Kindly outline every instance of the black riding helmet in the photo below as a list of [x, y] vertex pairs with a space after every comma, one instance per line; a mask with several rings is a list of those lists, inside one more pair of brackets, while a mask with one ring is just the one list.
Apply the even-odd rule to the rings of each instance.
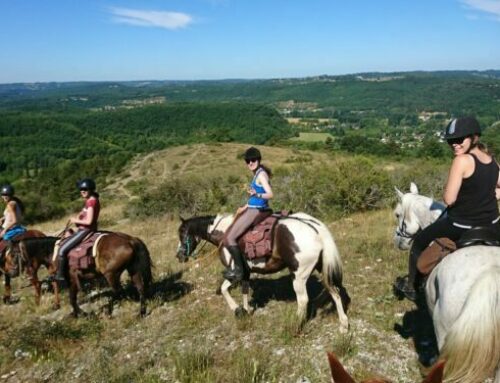
[[14, 194], [14, 187], [8, 184], [7, 185], [3, 185], [0, 190], [0, 195], [5, 196], [11, 196], [11, 198]]
[[257, 148], [253, 147], [249, 147], [245, 152], [244, 159], [247, 160], [258, 160], [260, 161], [262, 157], [260, 152]]
[[474, 135], [481, 135], [481, 129], [477, 120], [473, 117], [465, 117], [463, 118], [457, 118], [452, 120], [446, 127], [445, 132], [444, 139], [447, 140], [466, 137]]
[[85, 178], [77, 182], [77, 186], [79, 190], [83, 190], [85, 189], [91, 191], [95, 191], [96, 187], [95, 181], [93, 179], [89, 178]]

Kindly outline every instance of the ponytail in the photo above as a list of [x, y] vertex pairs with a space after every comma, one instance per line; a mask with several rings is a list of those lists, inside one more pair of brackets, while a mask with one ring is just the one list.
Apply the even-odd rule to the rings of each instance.
[[20, 210], [21, 214], [24, 214], [25, 211], [25, 207], [23, 202], [17, 197], [16, 196], [12, 196], [11, 199], [13, 201], [15, 201]]
[[270, 179], [272, 176], [272, 170], [268, 167], [262, 164], [259, 164], [259, 168], [262, 168], [267, 174]]

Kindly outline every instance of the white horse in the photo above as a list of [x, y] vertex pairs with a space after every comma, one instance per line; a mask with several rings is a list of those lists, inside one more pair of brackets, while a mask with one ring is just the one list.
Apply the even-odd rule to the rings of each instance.
[[[442, 260], [429, 276], [426, 285], [426, 299], [432, 317], [441, 357], [446, 359], [445, 382], [478, 383], [495, 374], [495, 383], [500, 383], [500, 247], [486, 246], [472, 246], [459, 249]], [[431, 208], [438, 205], [432, 199], [419, 195], [416, 185], [412, 183], [410, 193], [403, 194], [396, 189], [400, 200], [395, 211], [398, 222], [395, 238], [395, 244], [402, 249], [408, 248], [411, 241], [418, 232], [437, 218], [441, 214]]]
[[[273, 230], [273, 247], [271, 256], [247, 261], [250, 271], [263, 274], [275, 273], [287, 267], [293, 276], [293, 287], [296, 294], [298, 307], [297, 312], [300, 321], [305, 318], [309, 299], [306, 288], [306, 283], [311, 274], [316, 269], [322, 273], [322, 283], [335, 302], [340, 324], [340, 328], [343, 332], [348, 330], [348, 318], [344, 311], [343, 298], [347, 306], [348, 296], [342, 284], [342, 263], [332, 235], [326, 226], [315, 218], [303, 213], [297, 213], [289, 216], [280, 218]], [[195, 217], [185, 220], [181, 218], [182, 222], [178, 231], [180, 241], [177, 254], [179, 261], [186, 261], [194, 252], [199, 241], [203, 239], [219, 247], [225, 232], [233, 221], [233, 215], [220, 215], [215, 216]], [[230, 295], [229, 290], [232, 282], [225, 279], [221, 286], [221, 292], [232, 311], [237, 315], [245, 314], [250, 312], [248, 297], [248, 280], [242, 282], [243, 306], [239, 306]], [[220, 253], [221, 262], [227, 267], [234, 267], [231, 256], [227, 250], [222, 247]]]

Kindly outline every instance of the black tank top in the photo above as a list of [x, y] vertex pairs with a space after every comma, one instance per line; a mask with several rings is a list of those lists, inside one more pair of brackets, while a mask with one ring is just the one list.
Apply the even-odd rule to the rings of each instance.
[[483, 226], [491, 224], [499, 218], [499, 211], [495, 191], [499, 176], [499, 166], [493, 158], [490, 163], [486, 164], [479, 161], [475, 155], [468, 153], [473, 157], [475, 164], [475, 168], [473, 173], [470, 177], [463, 179], [455, 204], [449, 208], [448, 215], [453, 223], [471, 226]]

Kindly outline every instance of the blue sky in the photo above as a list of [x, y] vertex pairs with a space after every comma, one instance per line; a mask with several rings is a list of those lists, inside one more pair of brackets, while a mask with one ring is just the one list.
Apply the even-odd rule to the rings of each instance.
[[156, 80], [301, 77], [328, 74], [332, 75], [373, 71], [447, 70], [464, 69], [471, 70], [500, 69], [500, 0], [230, 0], [1, 0], [0, 5], [0, 83], [61, 81]]

